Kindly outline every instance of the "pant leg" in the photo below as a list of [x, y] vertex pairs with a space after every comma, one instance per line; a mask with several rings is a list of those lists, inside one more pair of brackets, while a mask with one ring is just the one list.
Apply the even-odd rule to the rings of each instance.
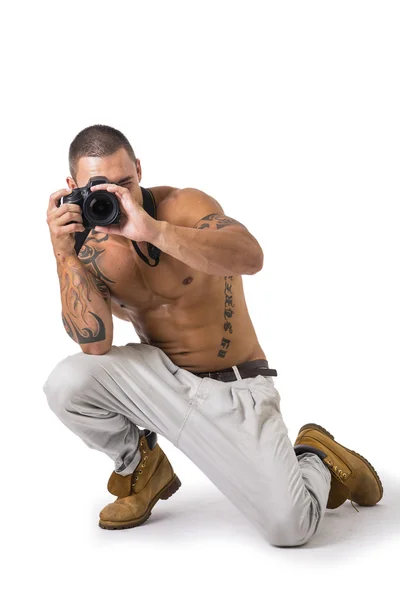
[[208, 378], [203, 379], [178, 440], [178, 446], [265, 536], [273, 546], [297, 546], [305, 544], [316, 532], [325, 512], [330, 489], [331, 473], [317, 455], [309, 453], [296, 456], [280, 411], [280, 396], [274, 385], [273, 377], [260, 376], [230, 382], [222, 382]]
[[134, 471], [140, 460], [138, 446], [140, 426], [159, 433], [184, 452], [235, 505], [264, 533], [272, 544], [279, 546], [303, 545], [315, 533], [325, 511], [330, 487], [330, 472], [316, 455], [309, 453], [296, 457], [280, 412], [280, 398], [271, 377], [259, 377], [226, 383], [199, 377], [177, 366], [160, 350], [153, 346], [132, 343], [122, 347], [115, 346], [105, 355], [87, 355], [81, 352], [65, 358], [52, 371], [43, 387], [50, 407], [66, 426], [83, 440], [89, 447], [105, 452], [115, 463], [115, 470], [124, 475]]
[[139, 427], [147, 428], [160, 434], [175, 444], [192, 400], [202, 380], [191, 373], [175, 365], [163, 351], [153, 346], [137, 343], [130, 343], [124, 346], [113, 346], [109, 352], [103, 355], [91, 355], [79, 352], [60, 361], [52, 371], [43, 387], [50, 408], [69, 429], [81, 438], [88, 447], [104, 452], [115, 462], [115, 472], [126, 475], [134, 471], [140, 461], [140, 452], [138, 446], [140, 431]]

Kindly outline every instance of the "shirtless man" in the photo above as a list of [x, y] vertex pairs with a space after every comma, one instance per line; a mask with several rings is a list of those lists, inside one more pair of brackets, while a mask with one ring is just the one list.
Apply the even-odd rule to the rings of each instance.
[[[63, 322], [68, 335], [80, 345], [81, 351], [64, 359], [54, 368], [43, 387], [50, 406], [57, 416], [90, 447], [105, 452], [115, 463], [107, 489], [118, 498], [101, 511], [99, 525], [107, 529], [122, 529], [144, 524], [157, 500], [169, 498], [182, 484], [156, 440], [159, 433], [184, 452], [275, 546], [292, 546], [305, 544], [316, 531], [326, 508], [336, 508], [349, 499], [361, 505], [376, 505], [384, 492], [379, 477], [367, 460], [337, 443], [325, 429], [312, 423], [302, 427], [293, 448], [280, 412], [280, 397], [272, 379], [278, 373], [270, 367], [250, 319], [243, 291], [242, 275], [257, 274], [263, 267], [263, 253], [259, 243], [243, 224], [228, 216], [216, 199], [198, 189], [161, 186], [148, 188], [156, 209], [156, 219], [145, 208], [141, 165], [125, 135], [106, 125], [95, 125], [82, 130], [72, 142], [69, 153], [70, 173], [67, 188], [50, 195], [47, 217], [60, 283]], [[85, 230], [79, 205], [59, 202], [74, 188], [86, 186], [90, 178], [101, 175], [111, 182], [90, 188], [114, 193], [121, 210], [121, 223], [91, 229], [77, 256], [74, 235]], [[113, 316], [131, 322], [141, 342], [113, 346]], [[159, 263], [154, 267], [148, 243], [160, 250]], [[134, 240], [146, 260], [134, 249]]]

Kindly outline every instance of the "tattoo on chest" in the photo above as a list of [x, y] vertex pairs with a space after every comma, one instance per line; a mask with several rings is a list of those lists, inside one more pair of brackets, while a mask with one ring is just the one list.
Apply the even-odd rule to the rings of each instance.
[[[224, 330], [227, 336], [233, 333], [231, 319], [234, 313], [233, 308], [235, 306], [233, 303], [232, 288], [233, 276], [224, 276], [225, 284], [225, 291], [224, 289], [225, 296], [224, 319], [225, 319], [224, 326]], [[220, 349], [219, 350], [217, 356], [221, 358], [225, 357], [230, 345], [231, 339], [224, 336], [221, 341]]]

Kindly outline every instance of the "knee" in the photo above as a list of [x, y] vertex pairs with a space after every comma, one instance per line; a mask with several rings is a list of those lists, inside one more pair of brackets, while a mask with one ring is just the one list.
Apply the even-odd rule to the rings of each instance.
[[310, 539], [306, 537], [296, 528], [291, 527], [288, 523], [283, 523], [281, 524], [277, 524], [268, 532], [267, 536], [269, 541], [271, 545], [278, 547], [295, 547], [303, 545]]
[[270, 544], [277, 547], [294, 547], [301, 546], [307, 543], [315, 532], [315, 528], [306, 525], [308, 519], [301, 520], [294, 514], [289, 514], [282, 518], [275, 519], [273, 523], [269, 522], [268, 525], [263, 527], [263, 531]]
[[67, 357], [60, 361], [53, 369], [50, 373], [42, 388], [47, 398], [48, 404], [52, 411], [58, 414], [71, 407], [71, 403], [74, 397], [82, 390], [86, 389], [90, 384], [93, 372], [93, 361], [90, 360], [93, 356], [82, 353], [78, 353]]

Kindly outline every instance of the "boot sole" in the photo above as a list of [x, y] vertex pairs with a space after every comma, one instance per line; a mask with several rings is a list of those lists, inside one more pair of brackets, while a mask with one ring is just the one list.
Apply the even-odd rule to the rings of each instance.
[[[300, 428], [299, 434], [304, 430], [311, 427], [318, 430], [326, 435], [337, 443], [341, 447], [352, 454], [360, 459], [370, 468], [374, 475], [379, 486], [380, 492], [380, 497], [377, 502], [379, 502], [383, 496], [383, 485], [377, 472], [371, 464], [366, 458], [359, 454], [338, 443], [335, 439], [333, 435], [321, 426], [314, 423], [308, 423]], [[358, 502], [360, 506], [364, 506]]]
[[150, 517], [152, 509], [158, 500], [165, 500], [171, 497], [181, 486], [181, 482], [177, 475], [174, 475], [173, 479], [154, 497], [145, 513], [140, 518], [116, 524], [115, 522], [99, 520], [99, 526], [104, 529], [115, 530], [132, 528], [141, 525]]

